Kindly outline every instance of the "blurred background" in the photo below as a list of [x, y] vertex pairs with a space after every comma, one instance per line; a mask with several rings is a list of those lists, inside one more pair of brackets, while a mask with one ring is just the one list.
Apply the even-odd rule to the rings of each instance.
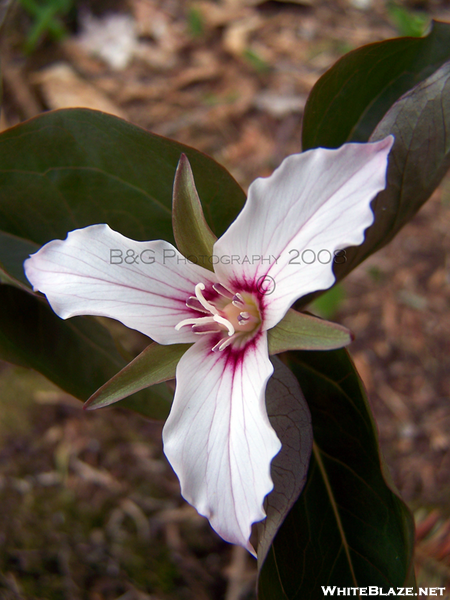
[[[49, 109], [84, 106], [116, 114], [144, 128], [198, 148], [222, 163], [245, 189], [256, 176], [269, 175], [285, 156], [301, 150], [301, 119], [308, 93], [319, 77], [343, 54], [364, 44], [402, 35], [420, 36], [426, 32], [432, 18], [450, 22], [450, 3], [438, 0], [405, 1], [365, 0], [192, 0], [3, 0], [0, 4], [0, 43], [3, 96], [0, 131]], [[178, 482], [162, 453], [161, 426], [118, 408], [84, 414], [78, 401], [58, 390], [38, 374], [0, 362], [0, 599], [137, 600], [255, 600], [256, 564], [248, 554], [221, 541], [202, 518], [180, 498]], [[365, 384], [377, 422], [382, 450], [397, 488], [414, 512], [417, 524], [416, 566], [419, 586], [450, 586], [450, 182], [448, 178], [415, 218], [390, 245], [364, 263], [341, 284], [315, 302], [311, 311], [349, 326], [357, 338], [349, 349]]]

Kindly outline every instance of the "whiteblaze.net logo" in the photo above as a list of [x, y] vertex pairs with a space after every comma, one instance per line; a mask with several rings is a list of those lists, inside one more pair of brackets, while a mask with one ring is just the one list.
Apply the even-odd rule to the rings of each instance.
[[321, 586], [324, 596], [354, 596], [358, 597], [365, 596], [390, 596], [395, 598], [404, 596], [411, 597], [421, 597], [428, 598], [432, 596], [443, 596], [445, 592], [446, 587], [434, 587], [418, 588], [418, 591], [414, 591], [414, 588], [410, 587], [401, 587], [385, 589], [377, 586], [359, 587], [348, 587], [326, 586]]

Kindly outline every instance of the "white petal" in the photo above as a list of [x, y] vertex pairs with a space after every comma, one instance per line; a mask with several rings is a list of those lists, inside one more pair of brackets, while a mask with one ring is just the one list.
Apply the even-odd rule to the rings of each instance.
[[206, 516], [217, 533], [226, 541], [241, 545], [253, 553], [249, 540], [252, 523], [262, 520], [266, 516], [262, 505], [265, 496], [271, 491], [273, 486], [270, 474], [270, 462], [282, 447], [269, 422], [265, 405], [265, 388], [273, 369], [268, 357], [266, 334], [261, 334], [255, 343], [240, 353], [231, 347], [219, 352], [211, 352], [211, 339], [203, 338], [184, 354], [177, 367], [177, 386], [172, 409], [163, 431], [164, 451], [180, 480], [182, 494], [202, 515]]
[[175, 327], [181, 320], [202, 315], [186, 306], [186, 302], [193, 293], [196, 284], [216, 281], [214, 274], [196, 265], [187, 263], [186, 259], [170, 244], [162, 241], [140, 242], [131, 240], [112, 230], [106, 225], [95, 225], [70, 232], [65, 241], [55, 240], [47, 244], [25, 261], [25, 272], [33, 287], [45, 294], [54, 311], [64, 319], [78, 315], [90, 315], [111, 317], [149, 336], [159, 343], [165, 344], [197, 341], [197, 336], [187, 327], [176, 332]]
[[243, 282], [246, 288], [260, 284], [270, 292], [264, 296], [264, 329], [273, 327], [284, 315], [289, 307], [296, 299], [316, 290], [326, 289], [334, 283], [332, 268], [335, 250], [363, 243], [365, 229], [371, 225], [374, 217], [370, 205], [372, 200], [386, 185], [387, 157], [394, 139], [390, 136], [380, 142], [365, 144], [347, 144], [336, 150], [316, 149], [288, 157], [270, 177], [257, 180], [251, 184], [247, 201], [240, 215], [214, 246], [214, 255], [219, 257], [215, 271], [222, 283], [230, 282], [237, 289]]

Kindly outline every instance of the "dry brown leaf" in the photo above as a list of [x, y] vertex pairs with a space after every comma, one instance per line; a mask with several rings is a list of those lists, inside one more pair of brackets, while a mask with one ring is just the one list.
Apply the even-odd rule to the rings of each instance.
[[80, 77], [72, 68], [68, 63], [56, 63], [45, 69], [35, 73], [32, 76], [32, 81], [39, 86], [42, 94], [49, 109], [57, 109], [75, 107], [80, 107], [98, 110], [124, 118], [126, 118], [125, 113], [113, 102], [108, 98], [97, 88], [90, 83]]
[[205, 0], [201, 0], [192, 4], [192, 7], [200, 13], [206, 27], [213, 29], [225, 26], [231, 23], [247, 18], [253, 14], [253, 12], [248, 10], [242, 1], [238, 0], [238, 2], [224, 2], [221, 4], [214, 4]]
[[261, 19], [255, 14], [248, 18], [245, 18], [231, 23], [226, 29], [223, 36], [223, 45], [226, 51], [237, 57], [242, 57], [242, 56], [249, 45], [249, 38], [251, 33], [257, 29], [261, 24]]

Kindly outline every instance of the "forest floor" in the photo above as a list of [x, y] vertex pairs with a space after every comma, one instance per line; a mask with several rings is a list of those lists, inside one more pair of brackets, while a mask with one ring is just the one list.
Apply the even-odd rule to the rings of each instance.
[[[224, 165], [245, 189], [254, 178], [270, 174], [286, 155], [301, 151], [301, 119], [307, 96], [317, 79], [342, 55], [355, 47], [424, 29], [432, 18], [450, 22], [450, 11], [444, 2], [403, 3], [400, 13], [381, 0], [314, 0], [268, 1], [102, 0], [73, 4], [67, 18], [67, 36], [58, 42], [45, 37], [34, 43], [32, 29], [37, 20], [16, 6], [10, 9], [0, 34], [4, 96], [0, 131], [49, 109], [84, 106], [116, 114], [142, 127], [200, 149]], [[178, 482], [162, 453], [161, 426], [119, 409], [85, 414], [76, 400], [57, 390], [39, 375], [0, 362], [0, 599], [137, 600], [253, 600], [257, 566], [245, 551], [225, 544], [180, 496]], [[414, 219], [400, 233], [393, 242], [356, 269], [334, 292], [326, 295], [312, 310], [349, 327], [357, 338], [349, 349], [365, 384], [378, 426], [381, 447], [399, 492], [413, 510], [417, 524], [416, 566], [419, 584], [450, 587], [450, 182], [448, 178]]]

